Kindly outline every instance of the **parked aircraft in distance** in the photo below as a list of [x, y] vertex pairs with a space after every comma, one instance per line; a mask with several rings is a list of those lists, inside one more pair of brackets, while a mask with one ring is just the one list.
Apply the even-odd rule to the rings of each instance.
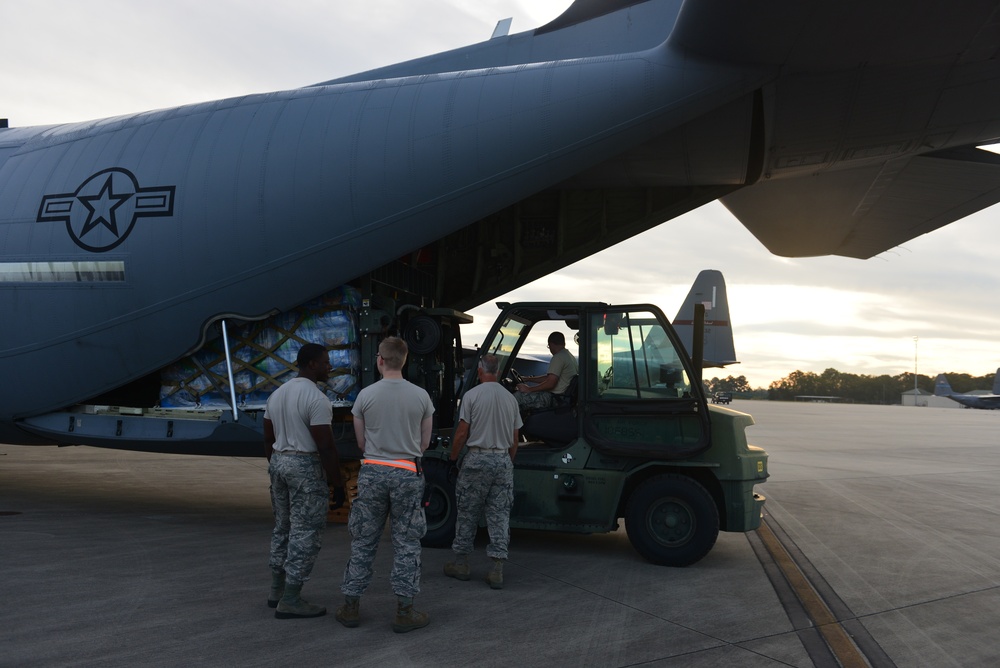
[[998, 369], [993, 383], [992, 394], [964, 394], [954, 393], [945, 375], [941, 374], [937, 376], [934, 394], [938, 396], [948, 397], [968, 408], [985, 409], [1000, 409], [1000, 369]]
[[703, 367], [723, 367], [740, 362], [736, 359], [732, 326], [730, 318], [725, 280], [721, 272], [716, 270], [702, 270], [698, 275], [672, 323], [688, 354], [693, 356], [694, 313], [696, 304], [705, 305], [705, 315], [703, 345]]
[[[155, 397], [162, 370], [223, 335], [222, 322], [246, 323], [285, 313], [343, 285], [425, 306], [467, 310], [717, 198], [773, 253], [788, 256], [841, 255], [865, 259], [1000, 201], [1000, 156], [976, 148], [1000, 140], [1000, 37], [1000, 0], [800, 2], [735, 3], [730, 0], [579, 0], [545, 26], [430, 56], [306, 87], [76, 123], [39, 127], [10, 127], [0, 119], [0, 330], [0, 442], [54, 442], [22, 428], [26, 418], [52, 415], [111, 396]], [[364, 321], [374, 332], [381, 320]]]

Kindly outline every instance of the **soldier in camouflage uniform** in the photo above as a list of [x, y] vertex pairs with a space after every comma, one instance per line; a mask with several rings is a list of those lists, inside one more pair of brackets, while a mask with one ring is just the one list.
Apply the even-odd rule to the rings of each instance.
[[468, 556], [473, 550], [473, 544], [480, 516], [485, 512], [490, 539], [486, 554], [493, 559], [493, 567], [485, 579], [493, 589], [503, 588], [503, 564], [508, 556], [510, 514], [513, 498], [513, 462], [518, 446], [519, 430], [522, 424], [517, 401], [497, 380], [498, 358], [490, 354], [482, 356], [477, 371], [480, 383], [463, 396], [459, 416], [460, 422], [454, 433], [451, 460], [456, 462], [463, 447], [468, 444], [468, 451], [462, 463], [457, 483], [457, 514], [456, 533], [452, 548], [457, 558], [444, 566], [445, 575], [462, 580], [470, 580]]
[[270, 557], [272, 584], [267, 606], [276, 608], [275, 617], [280, 619], [321, 616], [327, 609], [309, 603], [300, 597], [301, 588], [308, 579], [319, 552], [331, 495], [329, 487], [333, 487], [334, 507], [344, 505], [345, 493], [331, 428], [332, 408], [330, 401], [315, 384], [327, 380], [331, 367], [325, 346], [307, 343], [300, 349], [297, 359], [299, 375], [278, 388], [267, 401], [263, 423], [265, 454], [269, 462], [270, 491], [275, 524], [272, 534]]
[[348, 527], [352, 537], [351, 554], [342, 585], [345, 601], [336, 614], [336, 619], [349, 628], [360, 624], [360, 598], [372, 580], [372, 566], [386, 520], [390, 518], [394, 558], [390, 582], [398, 600], [397, 611], [392, 624], [393, 631], [400, 633], [424, 627], [429, 623], [429, 615], [413, 610], [413, 598], [420, 590], [421, 549], [420, 540], [426, 532], [426, 521], [422, 505], [424, 482], [417, 469], [417, 461], [429, 444], [432, 427], [433, 406], [426, 391], [403, 379], [401, 370], [407, 357], [407, 343], [396, 337], [388, 337], [380, 343], [377, 365], [383, 379], [359, 392], [352, 411], [357, 442], [364, 456], [358, 478], [358, 495], [352, 504]]

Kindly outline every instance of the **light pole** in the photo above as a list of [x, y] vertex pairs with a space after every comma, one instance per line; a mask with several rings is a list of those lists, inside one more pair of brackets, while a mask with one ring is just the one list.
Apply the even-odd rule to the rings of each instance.
[[917, 380], [918, 376], [918, 337], [914, 336], [913, 338], [914, 344], [914, 405], [917, 406], [918, 390], [918, 384]]

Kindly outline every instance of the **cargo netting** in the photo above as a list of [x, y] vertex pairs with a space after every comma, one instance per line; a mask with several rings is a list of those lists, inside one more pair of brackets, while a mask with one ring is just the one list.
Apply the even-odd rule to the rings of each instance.
[[[258, 321], [229, 326], [228, 332], [237, 402], [241, 408], [262, 408], [273, 390], [297, 375], [295, 360], [299, 350], [305, 343], [319, 343], [327, 347], [333, 369], [328, 382], [318, 384], [334, 404], [351, 405], [359, 392], [360, 353], [357, 337], [357, 310], [360, 305], [360, 292], [349, 286], [343, 286], [295, 309]], [[161, 371], [160, 406], [165, 408], [226, 407], [230, 405], [229, 383], [222, 337], [209, 341], [203, 348], [171, 365]]]

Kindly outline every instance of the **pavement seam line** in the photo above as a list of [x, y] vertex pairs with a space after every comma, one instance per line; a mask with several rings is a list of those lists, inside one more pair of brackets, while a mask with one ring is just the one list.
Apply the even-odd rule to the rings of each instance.
[[867, 668], [871, 665], [860, 651], [826, 604], [770, 528], [766, 522], [762, 522], [758, 530], [758, 534], [772, 558], [786, 579], [808, 615], [841, 665], [846, 668], [861, 667]]

